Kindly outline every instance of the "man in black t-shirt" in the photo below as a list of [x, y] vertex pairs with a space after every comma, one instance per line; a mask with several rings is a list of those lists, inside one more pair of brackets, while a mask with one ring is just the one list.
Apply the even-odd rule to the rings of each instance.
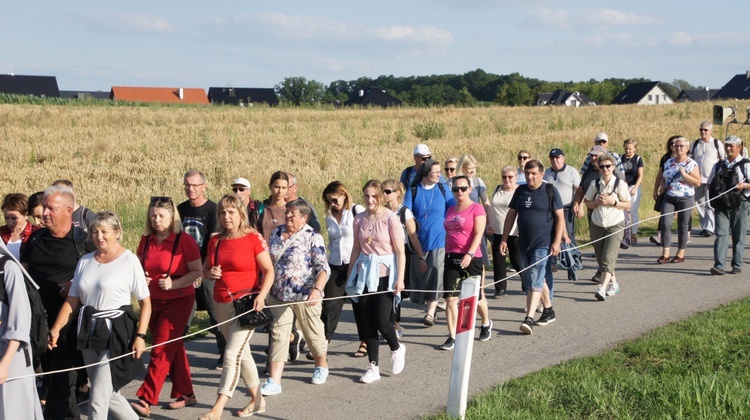
[[[95, 250], [93, 244], [84, 240], [84, 232], [72, 224], [72, 217], [74, 205], [74, 194], [68, 187], [59, 185], [47, 188], [44, 193], [43, 203], [45, 228], [34, 233], [26, 243], [21, 253], [21, 262], [38, 285], [41, 299], [48, 316], [48, 326], [52, 326], [64, 301], [67, 296], [78, 261], [85, 254]], [[46, 376], [45, 382], [49, 392], [46, 398], [45, 419], [61, 419], [80, 416], [75, 393], [76, 371]], [[75, 327], [69, 327], [61, 332], [57, 348], [47, 351], [42, 359], [42, 366], [45, 372], [73, 367], [76, 348]]]
[[[200, 171], [191, 170], [185, 173], [183, 180], [185, 192], [188, 200], [178, 205], [177, 209], [181, 219], [184, 231], [194, 238], [200, 249], [202, 262], [205, 262], [209, 237], [218, 232], [217, 209], [216, 204], [205, 196], [206, 188], [206, 181], [204, 176]], [[213, 310], [213, 288], [214, 282], [204, 278], [196, 290], [194, 310], [207, 310], [209, 317], [210, 325], [214, 326], [217, 322]], [[219, 351], [221, 355], [217, 364], [217, 369], [221, 369], [226, 342], [217, 327], [210, 331], [215, 334]], [[190, 318], [192, 322], [192, 313]]]

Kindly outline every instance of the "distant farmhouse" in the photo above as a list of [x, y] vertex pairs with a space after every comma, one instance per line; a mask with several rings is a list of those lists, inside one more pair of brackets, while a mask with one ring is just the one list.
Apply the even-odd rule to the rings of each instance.
[[368, 91], [360, 90], [358, 95], [344, 102], [344, 105], [349, 106], [379, 106], [383, 107], [400, 106], [402, 105], [402, 101], [388, 94], [384, 91], [377, 88], [372, 87], [366, 90]]
[[44, 98], [60, 97], [60, 93], [55, 76], [51, 76], [16, 75], [10, 74], [0, 75], [0, 93], [19, 95], [29, 95]]
[[633, 104], [646, 105], [669, 104], [676, 102], [676, 98], [658, 81], [634, 83], [629, 85], [612, 100], [611, 104]]
[[208, 105], [209, 102], [204, 89], [200, 88], [183, 88], [161, 87], [135, 87], [113, 86], [108, 97], [114, 100], [142, 102], [169, 103], [196, 104]]
[[748, 71], [744, 74], [740, 74], [736, 75], [716, 93], [714, 99], [750, 99], [750, 71]]
[[71, 99], [79, 99], [83, 100], [88, 99], [109, 99], [110, 95], [110, 91], [88, 91], [66, 90], [60, 90], [60, 98]]
[[711, 100], [715, 96], [719, 89], [683, 89], [677, 97], [677, 101], [682, 103], [687, 102], [693, 102], [706, 101]]
[[227, 87], [223, 88], [217, 87], [210, 87], [208, 91], [208, 98], [210, 103], [215, 104], [220, 104], [246, 106], [251, 106], [254, 104], [266, 104], [270, 106], [274, 106], [278, 105], [279, 101], [273, 88], [241, 88]]
[[577, 92], [571, 92], [564, 90], [556, 90], [551, 93], [540, 93], [537, 95], [536, 106], [566, 106], [570, 107], [591, 106], [595, 106], [596, 104], [588, 95]]

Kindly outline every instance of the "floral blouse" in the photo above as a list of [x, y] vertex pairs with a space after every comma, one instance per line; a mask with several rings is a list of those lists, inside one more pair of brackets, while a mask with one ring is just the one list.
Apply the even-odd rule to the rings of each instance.
[[680, 166], [684, 167], [686, 173], [690, 173], [693, 169], [697, 167], [697, 162], [689, 158], [680, 163], [676, 163], [672, 157], [664, 164], [663, 171], [663, 175], [665, 182], [670, 182], [670, 184], [666, 186], [666, 194], [673, 197], [691, 197], [695, 195], [695, 188], [685, 180], [678, 170]]
[[[286, 225], [281, 225], [274, 229], [269, 238], [269, 249], [274, 266], [275, 280], [270, 292], [277, 300], [285, 302], [305, 300], [315, 285], [318, 274], [323, 271], [330, 277], [330, 268], [327, 261], [325, 245], [323, 236], [312, 229], [309, 225], [305, 225], [297, 234], [284, 241], [281, 234], [286, 232]], [[293, 241], [281, 256], [280, 254], [286, 244], [289, 240]]]

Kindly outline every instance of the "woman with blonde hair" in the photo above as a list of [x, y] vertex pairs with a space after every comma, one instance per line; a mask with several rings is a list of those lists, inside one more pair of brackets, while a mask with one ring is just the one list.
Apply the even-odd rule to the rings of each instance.
[[[405, 289], [409, 289], [411, 285], [410, 279], [411, 259], [412, 255], [417, 255], [420, 266], [420, 271], [425, 272], [427, 267], [417, 233], [417, 225], [413, 214], [409, 208], [403, 205], [404, 189], [403, 184], [394, 179], [388, 179], [382, 183], [385, 196], [385, 207], [393, 212], [398, 216], [404, 231], [404, 239], [406, 259], [405, 264], [404, 277]], [[401, 319], [401, 305], [396, 306], [396, 318], [394, 326], [398, 339], [402, 336], [402, 330], [400, 325]]]
[[451, 183], [451, 179], [457, 175], [458, 165], [458, 159], [454, 157], [449, 157], [451, 158], [446, 159], [444, 163], [444, 169], [446, 180], [450, 188]]
[[[174, 203], [170, 197], [152, 197], [147, 211], [146, 232], [142, 237], [137, 249], [137, 254], [142, 266], [151, 297], [152, 311], [149, 327], [153, 337], [153, 343], [158, 345], [180, 337], [185, 330], [192, 308], [195, 297], [193, 282], [201, 276], [202, 267], [200, 250], [192, 236], [182, 233], [182, 224]], [[150, 415], [150, 406], [158, 404], [160, 392], [168, 375], [172, 383], [171, 397], [176, 399], [167, 406], [171, 409], [178, 409], [196, 404], [189, 363], [183, 340], [178, 340], [152, 349], [147, 374], [142, 385], [137, 392], [138, 401], [130, 404], [134, 410], [144, 416]]]
[[363, 187], [363, 199], [366, 211], [356, 217], [354, 222], [355, 236], [346, 288], [348, 294], [358, 303], [368, 349], [369, 366], [359, 381], [367, 384], [380, 379], [378, 332], [384, 337], [391, 351], [391, 371], [395, 376], [404, 369], [406, 348], [398, 339], [391, 319], [394, 303], [398, 304], [401, 292], [404, 288], [404, 268], [405, 262], [403, 230], [396, 215], [391, 211], [384, 207], [385, 198], [382, 184], [376, 180], [369, 180]]
[[[91, 383], [88, 415], [92, 419], [105, 419], [112, 418], [137, 420], [138, 416], [131, 408], [119, 390], [130, 382], [138, 373], [137, 367], [146, 348], [145, 341], [151, 310], [149, 291], [141, 265], [137, 257], [120, 243], [122, 236], [122, 225], [119, 218], [112, 212], [104, 211], [96, 214], [89, 227], [89, 234], [96, 247], [96, 251], [83, 256], [76, 267], [69, 292], [49, 333], [48, 349], [56, 349], [61, 330], [73, 319], [72, 314], [78, 310], [77, 347], [81, 351], [85, 365], [100, 363], [87, 369]], [[131, 303], [134, 296], [140, 307], [140, 314], [137, 318]], [[134, 357], [117, 358], [131, 352], [135, 352]]]
[[[499, 248], [502, 239], [505, 220], [508, 213], [510, 200], [518, 186], [516, 182], [516, 168], [510, 164], [501, 169], [502, 182], [495, 189], [490, 201], [490, 209], [487, 213], [488, 217], [487, 232], [492, 235], [492, 248], [495, 289], [494, 298], [507, 295], [507, 283], [506, 279], [508, 270], [505, 256], [500, 253]], [[518, 227], [515, 221], [507, 240], [509, 262], [516, 271], [520, 271], [520, 252], [518, 242]]]
[[232, 301], [251, 294], [256, 295], [253, 309], [259, 312], [264, 309], [266, 297], [274, 281], [274, 271], [267, 245], [261, 234], [249, 225], [246, 207], [239, 196], [235, 194], [226, 194], [217, 202], [218, 219], [220, 227], [218, 233], [209, 239], [207, 259], [203, 271], [204, 277], [214, 280], [214, 308], [221, 331], [227, 342], [223, 360], [223, 368], [215, 403], [209, 412], [200, 417], [201, 420], [212, 420], [219, 419], [225, 406], [242, 378], [251, 397], [251, 401], [242, 409], [234, 414], [240, 417], [245, 417], [264, 412], [266, 408], [265, 401], [260, 392], [258, 371], [253, 359], [249, 343], [255, 329], [240, 326], [237, 320], [224, 322], [238, 315]]

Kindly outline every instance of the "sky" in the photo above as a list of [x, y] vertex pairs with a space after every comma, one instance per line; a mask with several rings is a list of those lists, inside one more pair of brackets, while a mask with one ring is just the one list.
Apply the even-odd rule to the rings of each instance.
[[440, 74], [461, 74], [478, 69], [501, 75], [513, 73], [549, 81], [580, 81], [640, 77], [668, 82], [681, 78], [696, 86], [721, 87], [733, 76], [750, 70], [750, 28], [746, 22], [750, 6], [742, 0], [699, 3], [671, 0], [596, 1], [592, 0], [395, 0], [361, 1], [237, 0], [231, 1], [159, 0], [118, 2], [81, 0], [74, 2], [41, 0], [6, 2], [0, 18], [0, 74], [56, 75], [60, 90], [108, 90], [113, 86], [218, 87], [273, 87], [287, 77], [300, 76], [327, 84], [333, 81], [385, 75], [400, 77]]

